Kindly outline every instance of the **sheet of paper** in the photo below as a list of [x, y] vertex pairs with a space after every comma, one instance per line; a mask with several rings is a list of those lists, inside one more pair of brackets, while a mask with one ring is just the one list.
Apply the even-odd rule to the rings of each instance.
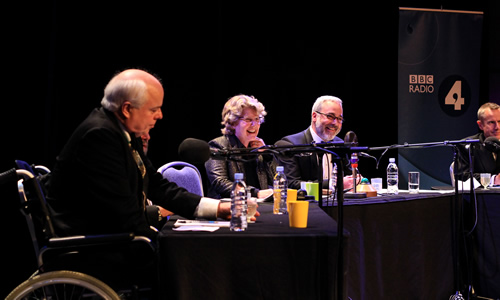
[[189, 225], [191, 226], [184, 226], [174, 227], [173, 230], [178, 231], [202, 231], [213, 232], [219, 229], [221, 227], [207, 226], [195, 226]]
[[[470, 180], [472, 179], [469, 179], [465, 181], [458, 180], [458, 189], [461, 190], [466, 190], [466, 191], [470, 190]], [[473, 185], [474, 189], [475, 189], [481, 186], [481, 185], [475, 178], [471, 178], [473, 179]]]
[[198, 220], [189, 220], [179, 219], [175, 222], [174, 227], [187, 226], [194, 226], [215, 227], [229, 227], [231, 222], [227, 221], [218, 221]]

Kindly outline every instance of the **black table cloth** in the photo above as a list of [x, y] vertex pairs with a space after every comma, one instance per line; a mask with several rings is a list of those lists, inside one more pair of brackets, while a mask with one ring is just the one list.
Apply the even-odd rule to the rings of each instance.
[[[335, 268], [337, 240], [337, 223], [315, 204], [311, 204], [309, 210], [308, 229], [289, 228], [288, 215], [272, 215], [272, 205], [263, 202], [258, 209], [261, 215], [254, 224], [250, 224], [246, 232], [232, 232], [226, 227], [214, 232], [181, 232], [172, 230], [173, 220], [169, 221], [160, 232], [158, 241], [160, 270], [160, 294], [169, 299], [320, 299], [335, 299]], [[345, 231], [344, 238], [345, 259], [348, 260], [347, 254], [348, 250], [347, 235]]]
[[[398, 195], [373, 197], [362, 199], [346, 199], [344, 207], [344, 227], [349, 233], [349, 262], [347, 270], [347, 296], [354, 299], [447, 299], [455, 293], [454, 245], [457, 235], [454, 221], [457, 208], [455, 194], [423, 193], [414, 196], [405, 192]], [[468, 257], [464, 258], [465, 251], [461, 247], [460, 273], [464, 282], [471, 273], [467, 268], [466, 259], [471, 265], [474, 287], [477, 295], [496, 299], [500, 297], [500, 195], [497, 190], [484, 191], [479, 188], [476, 192], [478, 204], [478, 222], [472, 234], [474, 243]], [[471, 229], [471, 219], [475, 215], [470, 204], [468, 191], [462, 195], [465, 207], [463, 216], [466, 230]], [[332, 217], [337, 218], [337, 207], [324, 208]], [[463, 246], [464, 239], [462, 234], [458, 242]]]

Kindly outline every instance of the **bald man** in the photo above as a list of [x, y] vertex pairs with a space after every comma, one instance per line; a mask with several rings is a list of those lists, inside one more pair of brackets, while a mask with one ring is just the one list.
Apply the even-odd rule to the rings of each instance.
[[54, 220], [57, 233], [61, 236], [129, 232], [148, 237], [155, 241], [156, 232], [150, 225], [145, 214], [146, 198], [156, 204], [184, 217], [191, 218], [198, 217], [212, 219], [219, 218], [230, 219], [230, 204], [192, 194], [163, 178], [156, 170], [144, 154], [140, 137], [141, 133], [149, 131], [163, 117], [161, 109], [164, 95], [163, 87], [158, 79], [145, 71], [133, 69], [124, 71], [113, 77], [106, 87], [100, 108], [94, 110], [77, 128], [61, 152], [53, 169], [51, 182], [48, 195], [49, 203], [54, 213]]

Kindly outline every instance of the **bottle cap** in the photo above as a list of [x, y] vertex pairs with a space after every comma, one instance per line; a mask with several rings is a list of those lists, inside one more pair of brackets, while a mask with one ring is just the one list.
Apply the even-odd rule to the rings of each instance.
[[389, 158], [389, 162], [392, 163], [396, 162], [395, 161], [395, 158]]
[[243, 173], [235, 173], [235, 180], [242, 180], [243, 178]]
[[284, 171], [284, 167], [282, 166], [277, 166], [276, 169], [276, 171], [280, 172]]

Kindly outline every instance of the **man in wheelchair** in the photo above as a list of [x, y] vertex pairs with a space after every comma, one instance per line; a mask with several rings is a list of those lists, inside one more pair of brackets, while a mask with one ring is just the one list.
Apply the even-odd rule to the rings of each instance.
[[[157, 120], [162, 119], [163, 88], [159, 80], [143, 70], [131, 69], [122, 72], [113, 77], [106, 87], [100, 108], [94, 109], [90, 114], [76, 129], [57, 158], [56, 164], [51, 175], [47, 198], [52, 214], [55, 232], [58, 236], [89, 235], [128, 233], [149, 238], [154, 246], [158, 229], [151, 227], [146, 216], [146, 199], [179, 215], [189, 218], [226, 219], [230, 218], [230, 204], [192, 194], [163, 178], [156, 170], [144, 154], [139, 135], [154, 127]], [[123, 275], [123, 272], [148, 272], [155, 269], [148, 267], [155, 264], [155, 255], [134, 246], [126, 246], [117, 254], [109, 254], [104, 251], [97, 256], [93, 253], [87, 257], [84, 253], [79, 253], [84, 266], [101, 267], [103, 272], [109, 272], [110, 277]], [[134, 268], [128, 266], [131, 261], [136, 261]]]

